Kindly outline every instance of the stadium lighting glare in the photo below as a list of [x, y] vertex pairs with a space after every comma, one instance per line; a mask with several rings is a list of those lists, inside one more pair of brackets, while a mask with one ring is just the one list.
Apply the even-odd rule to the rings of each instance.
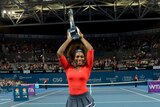
[[6, 14], [7, 13], [6, 10], [3, 10], [3, 13]]
[[12, 14], [15, 14], [15, 11], [12, 11]]
[[53, 1], [51, 0], [42, 0], [45, 1]]
[[9, 12], [8, 10], [8, 14], [11, 14], [10, 10]]
[[2, 10], [3, 14], [15, 14], [15, 11], [9, 11], [3, 10], [3, 12]]

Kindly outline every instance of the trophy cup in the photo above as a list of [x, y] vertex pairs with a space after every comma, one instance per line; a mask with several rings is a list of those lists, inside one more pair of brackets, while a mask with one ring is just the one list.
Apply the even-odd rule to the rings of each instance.
[[69, 9], [68, 14], [68, 16], [70, 24], [70, 28], [68, 30], [68, 34], [69, 32], [73, 40], [78, 40], [80, 37], [76, 26], [75, 25], [73, 15], [73, 10], [71, 9]]

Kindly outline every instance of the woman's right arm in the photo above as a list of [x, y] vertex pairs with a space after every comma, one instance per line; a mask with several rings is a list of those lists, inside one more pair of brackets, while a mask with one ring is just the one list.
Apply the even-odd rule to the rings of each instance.
[[59, 57], [63, 55], [65, 50], [66, 50], [66, 49], [68, 45], [72, 40], [72, 38], [68, 32], [67, 34], [67, 38], [65, 42], [61, 45], [57, 52], [57, 56]]

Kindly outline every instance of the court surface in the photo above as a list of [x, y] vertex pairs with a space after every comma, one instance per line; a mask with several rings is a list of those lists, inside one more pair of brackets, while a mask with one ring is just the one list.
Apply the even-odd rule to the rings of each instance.
[[[136, 87], [133, 86], [135, 85], [131, 85], [129, 86], [106, 86], [92, 87], [92, 88], [91, 92], [93, 97], [95, 100], [96, 107], [160, 107], [160, 93], [148, 93], [148, 89], [147, 85], [143, 85]], [[13, 94], [12, 92], [6, 93], [1, 93], [0, 96], [0, 107], [65, 107], [65, 105], [68, 95], [68, 88], [66, 87], [62, 87], [64, 88], [48, 88], [46, 91], [44, 88], [38, 89], [36, 89], [36, 96], [30, 96], [28, 101], [22, 101], [24, 102], [16, 101], [16, 103], [13, 99]]]

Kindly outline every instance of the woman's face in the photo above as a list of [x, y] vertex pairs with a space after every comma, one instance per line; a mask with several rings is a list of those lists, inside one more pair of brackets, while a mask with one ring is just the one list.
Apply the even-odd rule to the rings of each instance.
[[74, 57], [74, 62], [75, 62], [77, 66], [83, 66], [85, 63], [85, 56], [83, 52], [76, 52], [75, 56]]

